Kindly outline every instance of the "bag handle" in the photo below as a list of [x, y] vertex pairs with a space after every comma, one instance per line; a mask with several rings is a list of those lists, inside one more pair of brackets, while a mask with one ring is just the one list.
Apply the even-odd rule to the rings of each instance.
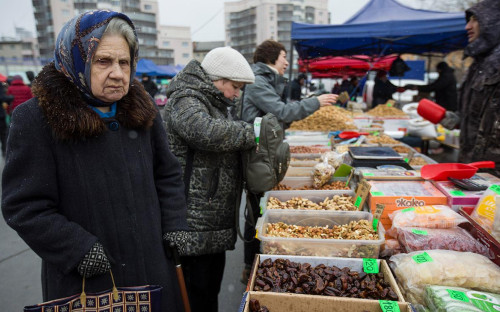
[[[119, 297], [117, 287], [116, 288], [114, 277], [112, 273], [111, 269], [109, 270], [112, 282], [113, 287], [112, 288], [113, 301], [118, 301]], [[80, 296], [80, 302], [83, 308], [87, 307], [86, 306], [86, 302], [85, 283], [85, 277], [83, 277], [82, 286], [82, 292]]]

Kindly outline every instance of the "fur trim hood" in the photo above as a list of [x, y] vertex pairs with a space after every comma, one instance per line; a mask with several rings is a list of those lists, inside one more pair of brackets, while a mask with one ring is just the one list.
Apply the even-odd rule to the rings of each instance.
[[[33, 82], [32, 92], [38, 99], [38, 103], [55, 138], [64, 141], [76, 141], [98, 136], [103, 134], [107, 129], [105, 122], [86, 102], [81, 92], [70, 82], [66, 76], [55, 68], [54, 62], [45, 66]], [[150, 128], [157, 113], [156, 107], [140, 82], [134, 80], [130, 86], [128, 94], [118, 102], [116, 118], [122, 126], [130, 129], [141, 130]]]

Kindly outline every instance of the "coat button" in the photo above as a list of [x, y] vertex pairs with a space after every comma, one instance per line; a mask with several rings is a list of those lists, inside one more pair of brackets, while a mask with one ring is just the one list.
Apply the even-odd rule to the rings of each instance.
[[117, 131], [119, 128], [119, 123], [115, 121], [111, 122], [110, 122], [108, 126], [110, 130], [115, 131]]

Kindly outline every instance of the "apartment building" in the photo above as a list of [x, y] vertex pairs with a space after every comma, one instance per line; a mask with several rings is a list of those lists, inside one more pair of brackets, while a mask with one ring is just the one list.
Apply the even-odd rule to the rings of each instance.
[[169, 50], [171, 55], [171, 62], [166, 65], [186, 65], [193, 57], [193, 53], [191, 37], [191, 32], [190, 27], [178, 26], [170, 26], [160, 25], [158, 30], [158, 49]]
[[328, 0], [242, 0], [235, 2], [224, 2], [225, 18], [226, 45], [230, 46], [239, 51], [250, 61], [251, 61], [256, 46], [266, 39], [273, 39], [278, 41], [285, 46], [287, 50], [290, 50], [291, 38], [291, 25], [292, 21], [316, 24], [330, 24], [330, 16], [328, 10]]
[[207, 41], [203, 42], [197, 41], [193, 43], [193, 58], [200, 62], [201, 63], [208, 52], [215, 48], [222, 47], [226, 46], [224, 41]]

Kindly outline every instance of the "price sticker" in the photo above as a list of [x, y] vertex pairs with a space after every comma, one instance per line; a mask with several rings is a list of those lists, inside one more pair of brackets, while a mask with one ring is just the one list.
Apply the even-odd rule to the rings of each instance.
[[387, 105], [386, 103], [387, 107], [392, 107], [392, 103], [387, 103]]
[[372, 224], [373, 230], [376, 232], [378, 229], [378, 225], [379, 219], [375, 218], [374, 220], [373, 218]]
[[449, 289], [446, 289], [446, 290], [449, 294], [451, 298], [452, 299], [465, 302], [469, 302], [470, 301], [466, 294], [464, 292], [460, 291], [453, 290]]
[[355, 207], [359, 208], [360, 205], [362, 201], [362, 197], [361, 196], [357, 196], [357, 197], [354, 204], [355, 206]]
[[412, 232], [415, 234], [420, 235], [424, 235], [424, 236], [428, 235], [428, 232], [425, 230], [412, 229]]
[[368, 258], [363, 258], [363, 269], [365, 273], [371, 273], [375, 274], [379, 273], [379, 266], [376, 259]]
[[425, 252], [418, 254], [412, 257], [415, 262], [419, 264], [425, 263], [427, 262], [431, 262], [434, 260]]
[[457, 190], [451, 190], [450, 193], [452, 196], [465, 196], [465, 193], [463, 191]]
[[488, 188], [493, 191], [497, 194], [500, 195], [500, 185], [492, 185]]
[[374, 176], [374, 173], [363, 173], [364, 176]]
[[409, 158], [404, 158], [404, 160], [407, 164], [409, 162]]
[[381, 308], [383, 312], [398, 312], [400, 311], [399, 306], [396, 301], [380, 300], [379, 299], [379, 303]]
[[255, 238], [259, 239], [258, 236], [258, 229], [255, 229]]
[[373, 196], [384, 196], [384, 193], [379, 191], [372, 191], [371, 194]]
[[411, 211], [415, 211], [415, 207], [412, 207], [408, 208], [401, 210], [402, 213], [411, 212]]

